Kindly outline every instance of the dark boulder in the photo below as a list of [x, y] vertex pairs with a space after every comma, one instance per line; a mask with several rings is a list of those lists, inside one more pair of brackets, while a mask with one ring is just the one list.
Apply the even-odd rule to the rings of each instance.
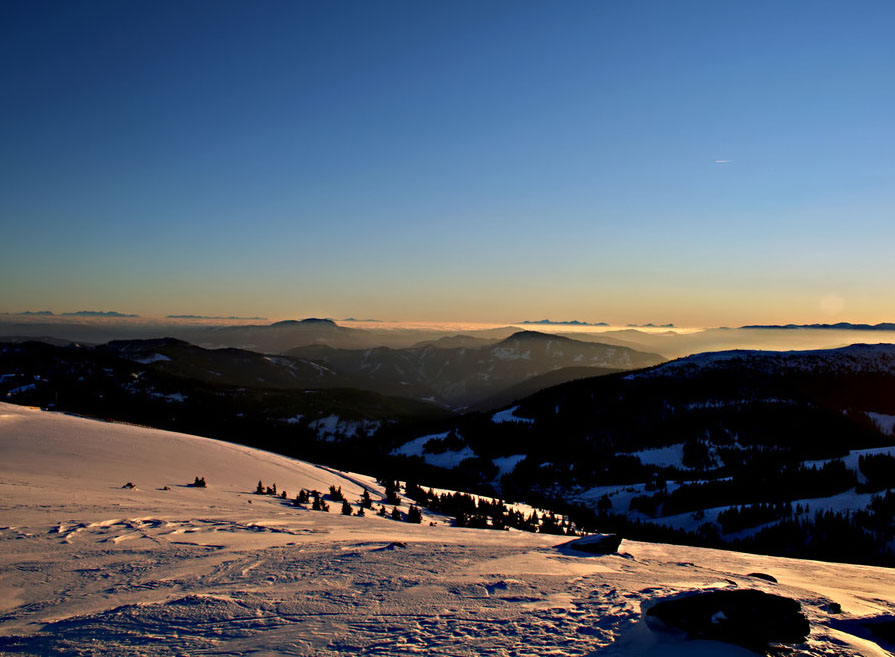
[[750, 577], [762, 579], [773, 583], [777, 583], [777, 579], [771, 575], [765, 573], [756, 572], [750, 573], [746, 576]]
[[807, 619], [801, 610], [801, 604], [796, 600], [755, 590], [712, 590], [660, 602], [646, 611], [647, 624], [655, 628], [670, 628], [683, 631], [691, 638], [721, 641], [738, 645], [760, 652], [765, 652], [769, 644], [802, 642], [810, 632], [810, 627]]
[[593, 534], [576, 539], [566, 544], [567, 547], [580, 551], [595, 554], [610, 554], [615, 553], [618, 549], [623, 538], [616, 534]]

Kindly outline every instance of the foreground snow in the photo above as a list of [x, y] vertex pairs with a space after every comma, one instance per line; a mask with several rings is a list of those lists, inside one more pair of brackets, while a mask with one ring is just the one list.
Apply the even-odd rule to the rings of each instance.
[[[895, 573], [886, 569], [799, 561], [693, 548], [623, 542], [619, 554], [594, 558], [562, 546], [561, 537], [452, 528], [441, 518], [430, 516], [419, 526], [368, 515], [362, 518], [341, 516], [334, 502], [330, 514], [297, 508], [278, 498], [251, 494], [259, 479], [294, 496], [300, 488], [339, 486], [352, 502], [367, 488], [378, 506], [383, 492], [370, 478], [337, 472], [252, 449], [189, 436], [82, 419], [0, 403], [0, 654], [110, 654], [445, 655], [750, 654], [734, 646], [681, 639], [649, 630], [640, 619], [643, 606], [680, 591], [732, 586], [756, 588], [798, 598], [812, 623], [812, 634], [801, 654], [885, 655], [876, 645], [854, 635], [854, 618], [895, 614]], [[774, 574], [779, 585], [745, 576], [756, 571]], [[822, 608], [832, 600], [842, 605], [843, 614], [830, 614]], [[205, 476], [208, 489], [187, 487], [198, 476]]]

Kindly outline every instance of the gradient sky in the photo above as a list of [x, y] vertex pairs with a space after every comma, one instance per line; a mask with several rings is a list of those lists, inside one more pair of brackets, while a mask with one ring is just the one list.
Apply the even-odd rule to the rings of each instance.
[[290, 2], [51, 2], [8, 0], [0, 5], [0, 311], [97, 309], [148, 314], [259, 315], [274, 318], [315, 316], [506, 322], [538, 318], [715, 325], [767, 322], [895, 321], [895, 2], [682, 1]]

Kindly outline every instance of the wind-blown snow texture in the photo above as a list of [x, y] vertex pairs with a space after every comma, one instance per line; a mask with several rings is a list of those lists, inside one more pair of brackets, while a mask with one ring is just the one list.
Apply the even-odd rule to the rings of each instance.
[[[746, 654], [741, 648], [655, 633], [640, 620], [643, 606], [681, 591], [721, 587], [755, 588], [798, 598], [812, 623], [811, 638], [799, 648], [803, 654], [884, 655], [874, 644], [855, 636], [851, 619], [895, 614], [895, 573], [883, 568], [813, 563], [693, 548], [623, 542], [618, 555], [589, 557], [563, 546], [561, 536], [451, 528], [444, 518], [427, 515], [421, 526], [373, 516], [345, 517], [335, 503], [330, 513], [309, 511], [274, 497], [251, 494], [259, 478], [294, 496], [301, 487], [324, 491], [337, 484], [352, 502], [367, 488], [378, 505], [384, 493], [369, 477], [337, 472], [265, 452], [191, 436], [88, 420], [0, 403], [0, 655], [123, 654], [431, 655]], [[755, 570], [775, 575], [779, 585], [746, 576]], [[841, 604], [844, 613], [833, 616], [822, 608], [832, 600]], [[206, 477], [207, 489], [186, 486], [198, 475]]]

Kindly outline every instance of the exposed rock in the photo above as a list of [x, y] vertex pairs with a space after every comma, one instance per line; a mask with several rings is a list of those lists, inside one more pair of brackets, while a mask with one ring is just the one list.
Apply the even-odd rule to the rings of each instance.
[[763, 573], [756, 572], [750, 573], [746, 576], [750, 577], [762, 579], [773, 583], [777, 583], [777, 579], [771, 575]]
[[571, 541], [565, 545], [576, 550], [594, 554], [610, 554], [615, 553], [618, 549], [623, 538], [616, 534], [593, 534]]
[[727, 642], [765, 653], [769, 644], [802, 642], [811, 630], [808, 621], [802, 612], [800, 603], [792, 599], [755, 590], [713, 590], [662, 601], [647, 610], [645, 616], [648, 625], [654, 629], [675, 629], [685, 632], [689, 637]]

